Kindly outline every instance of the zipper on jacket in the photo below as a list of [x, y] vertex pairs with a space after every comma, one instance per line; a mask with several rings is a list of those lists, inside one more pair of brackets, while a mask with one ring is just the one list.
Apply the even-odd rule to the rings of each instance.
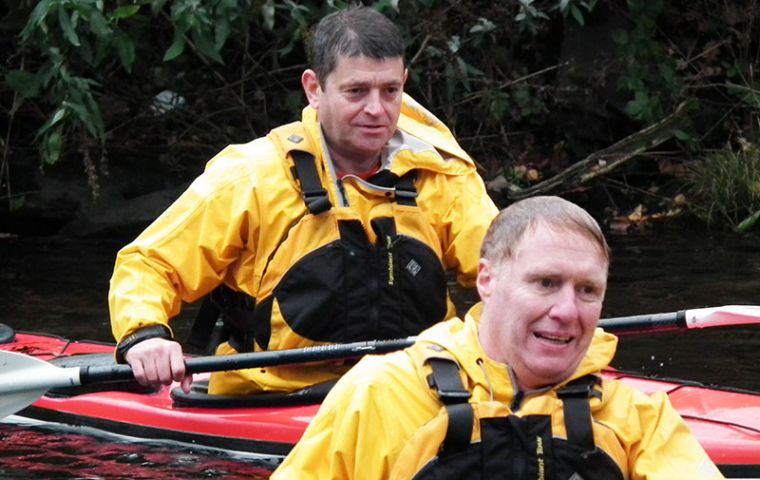
[[348, 199], [345, 190], [344, 185], [342, 180], [336, 180], [336, 183], [339, 196], [340, 205], [341, 207], [345, 207], [349, 206]]
[[524, 399], [525, 395], [524, 391], [520, 390], [517, 390], [510, 405], [510, 410], [514, 413], [516, 413], [519, 409]]

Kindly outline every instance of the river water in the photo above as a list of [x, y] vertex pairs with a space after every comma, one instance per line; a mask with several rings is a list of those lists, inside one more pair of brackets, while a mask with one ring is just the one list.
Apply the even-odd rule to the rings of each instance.
[[[709, 306], [736, 304], [760, 304], [760, 235], [737, 236], [670, 226], [648, 232], [608, 237], [614, 252], [604, 317], [665, 312]], [[70, 339], [112, 341], [107, 312], [107, 290], [115, 253], [129, 239], [117, 237], [80, 239], [5, 236], [0, 239], [0, 321], [18, 330], [38, 331], [65, 336]], [[0, 478], [266, 478], [265, 465], [253, 460], [168, 445], [149, 445], [126, 440], [105, 441], [79, 431], [53, 430], [47, 427], [0, 424]], [[709, 328], [695, 331], [628, 336], [622, 337], [614, 367], [660, 376], [681, 378], [760, 391], [760, 365], [757, 354], [760, 343], [760, 327]], [[174, 325], [187, 325], [197, 307], [190, 305]], [[460, 292], [457, 296], [462, 307], [471, 301], [470, 294]]]

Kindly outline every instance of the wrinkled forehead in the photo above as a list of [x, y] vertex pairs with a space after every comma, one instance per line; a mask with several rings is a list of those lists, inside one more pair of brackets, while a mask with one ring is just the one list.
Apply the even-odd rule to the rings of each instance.
[[563, 222], [551, 222], [538, 218], [536, 221], [532, 222], [526, 227], [515, 246], [512, 256], [516, 258], [522, 248], [532, 243], [539, 233], [551, 236], [555, 236], [565, 242], [582, 242], [587, 244], [597, 251], [608, 268], [610, 261], [610, 255], [608, 246], [601, 232], [594, 229], [589, 228], [582, 224], [571, 221]]

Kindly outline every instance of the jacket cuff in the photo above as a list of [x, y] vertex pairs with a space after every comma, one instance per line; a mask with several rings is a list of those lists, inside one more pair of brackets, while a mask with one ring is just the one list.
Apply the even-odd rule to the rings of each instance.
[[153, 338], [162, 338], [170, 340], [173, 338], [170, 329], [164, 325], [153, 325], [155, 326], [144, 327], [137, 330], [122, 339], [116, 346], [115, 355], [116, 362], [122, 364], [127, 362], [124, 357], [127, 351], [135, 345], [145, 340]]

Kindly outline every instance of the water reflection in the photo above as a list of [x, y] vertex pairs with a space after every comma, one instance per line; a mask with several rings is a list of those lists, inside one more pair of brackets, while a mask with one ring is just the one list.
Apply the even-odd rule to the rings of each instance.
[[[653, 234], [610, 238], [614, 255], [604, 316], [614, 316], [675, 311], [685, 309], [735, 304], [760, 305], [760, 237], [755, 234], [745, 236], [684, 230], [672, 227]], [[760, 366], [757, 361], [756, 349], [760, 346], [760, 326], [707, 329], [621, 337], [614, 366], [657, 375], [691, 379], [714, 385], [726, 385], [742, 388], [760, 390]]]
[[92, 436], [62, 431], [57, 432], [28, 426], [2, 425], [0, 429], [0, 440], [3, 446], [0, 450], [0, 477], [21, 479], [40, 478], [48, 479], [69, 478], [90, 478], [169, 479], [173, 478], [192, 479], [222, 478], [229, 479], [268, 479], [269, 471], [254, 461], [190, 451], [181, 448], [114, 441], [97, 441]]
[[[614, 254], [604, 316], [619, 316], [732, 304], [760, 304], [760, 239], [757, 235], [735, 236], [671, 228], [645, 234], [609, 237]], [[46, 238], [0, 238], [0, 322], [21, 330], [42, 331], [75, 339], [112, 341], [107, 313], [107, 290], [115, 253], [126, 240], [122, 238], [94, 239], [72, 241]], [[87, 436], [0, 425], [0, 477], [9, 478], [234, 478], [255, 474], [256, 466], [208, 454], [136, 444], [102, 443]], [[729, 328], [622, 337], [614, 365], [628, 370], [750, 389], [760, 389], [760, 366], [757, 361], [757, 350], [760, 345], [760, 327]], [[175, 324], [181, 336], [197, 308], [190, 305]], [[462, 304], [473, 301], [471, 293], [458, 291], [457, 297]]]

